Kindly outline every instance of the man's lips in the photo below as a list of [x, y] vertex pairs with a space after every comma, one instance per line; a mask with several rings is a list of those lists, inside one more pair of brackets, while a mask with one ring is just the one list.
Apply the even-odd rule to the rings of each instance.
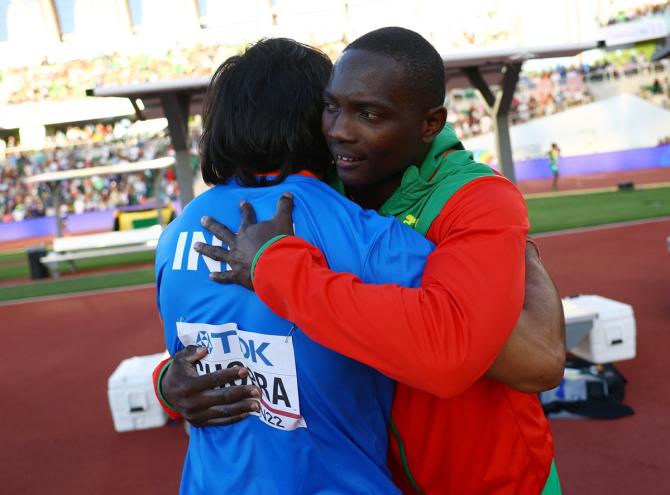
[[334, 158], [336, 166], [342, 168], [349, 168], [357, 166], [366, 158], [360, 155], [355, 155], [347, 153], [333, 153]]

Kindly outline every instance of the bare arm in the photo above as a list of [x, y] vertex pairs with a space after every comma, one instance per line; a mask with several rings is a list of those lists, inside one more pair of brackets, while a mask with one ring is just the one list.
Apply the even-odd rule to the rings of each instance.
[[527, 243], [526, 254], [525, 295], [523, 310], [512, 334], [504, 346], [498, 357], [485, 376], [499, 381], [521, 392], [536, 393], [558, 386], [563, 376], [566, 354], [564, 317], [560, 297], [554, 284], [541, 261], [535, 248], [531, 243]]

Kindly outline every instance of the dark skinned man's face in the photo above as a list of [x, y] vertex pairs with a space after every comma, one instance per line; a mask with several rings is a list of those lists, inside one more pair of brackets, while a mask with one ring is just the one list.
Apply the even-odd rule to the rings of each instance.
[[389, 195], [399, 186], [402, 174], [409, 165], [421, 163], [429, 144], [422, 137], [424, 110], [417, 105], [418, 99], [411, 89], [404, 86], [403, 66], [389, 57], [352, 48], [344, 53], [335, 65], [329, 82], [324, 92], [324, 109], [322, 121], [322, 129], [335, 162], [338, 174], [346, 186], [351, 190], [384, 189], [388, 184]]

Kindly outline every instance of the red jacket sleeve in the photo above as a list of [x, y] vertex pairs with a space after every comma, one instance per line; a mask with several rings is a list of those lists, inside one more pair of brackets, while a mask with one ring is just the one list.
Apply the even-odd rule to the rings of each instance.
[[407, 385], [421, 389], [440, 397], [453, 397], [463, 392], [489, 368], [512, 331], [521, 311], [524, 293], [524, 251], [528, 225], [525, 203], [515, 187], [504, 178], [488, 177], [469, 182], [451, 198], [431, 226], [427, 236], [437, 245], [435, 251], [429, 256], [420, 288], [413, 289], [392, 285], [363, 284], [355, 275], [329, 271], [325, 258], [317, 248], [296, 237], [287, 237], [270, 246], [261, 256], [256, 266], [254, 285], [257, 294], [273, 311], [296, 324], [318, 343], [366, 364]]

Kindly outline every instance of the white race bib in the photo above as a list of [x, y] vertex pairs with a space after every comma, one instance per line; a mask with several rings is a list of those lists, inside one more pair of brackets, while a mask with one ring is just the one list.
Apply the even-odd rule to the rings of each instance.
[[[228, 323], [217, 325], [195, 323], [177, 322], [178, 337], [184, 346], [193, 345], [208, 347], [209, 354], [195, 365], [200, 375], [218, 370], [235, 366], [245, 366], [248, 370], [251, 381], [261, 389], [260, 412], [251, 414], [257, 415], [265, 423], [280, 430], [292, 430], [307, 426], [300, 410], [295, 359], [292, 337], [262, 334], [239, 329], [235, 323]], [[236, 384], [246, 383], [239, 379]]]

